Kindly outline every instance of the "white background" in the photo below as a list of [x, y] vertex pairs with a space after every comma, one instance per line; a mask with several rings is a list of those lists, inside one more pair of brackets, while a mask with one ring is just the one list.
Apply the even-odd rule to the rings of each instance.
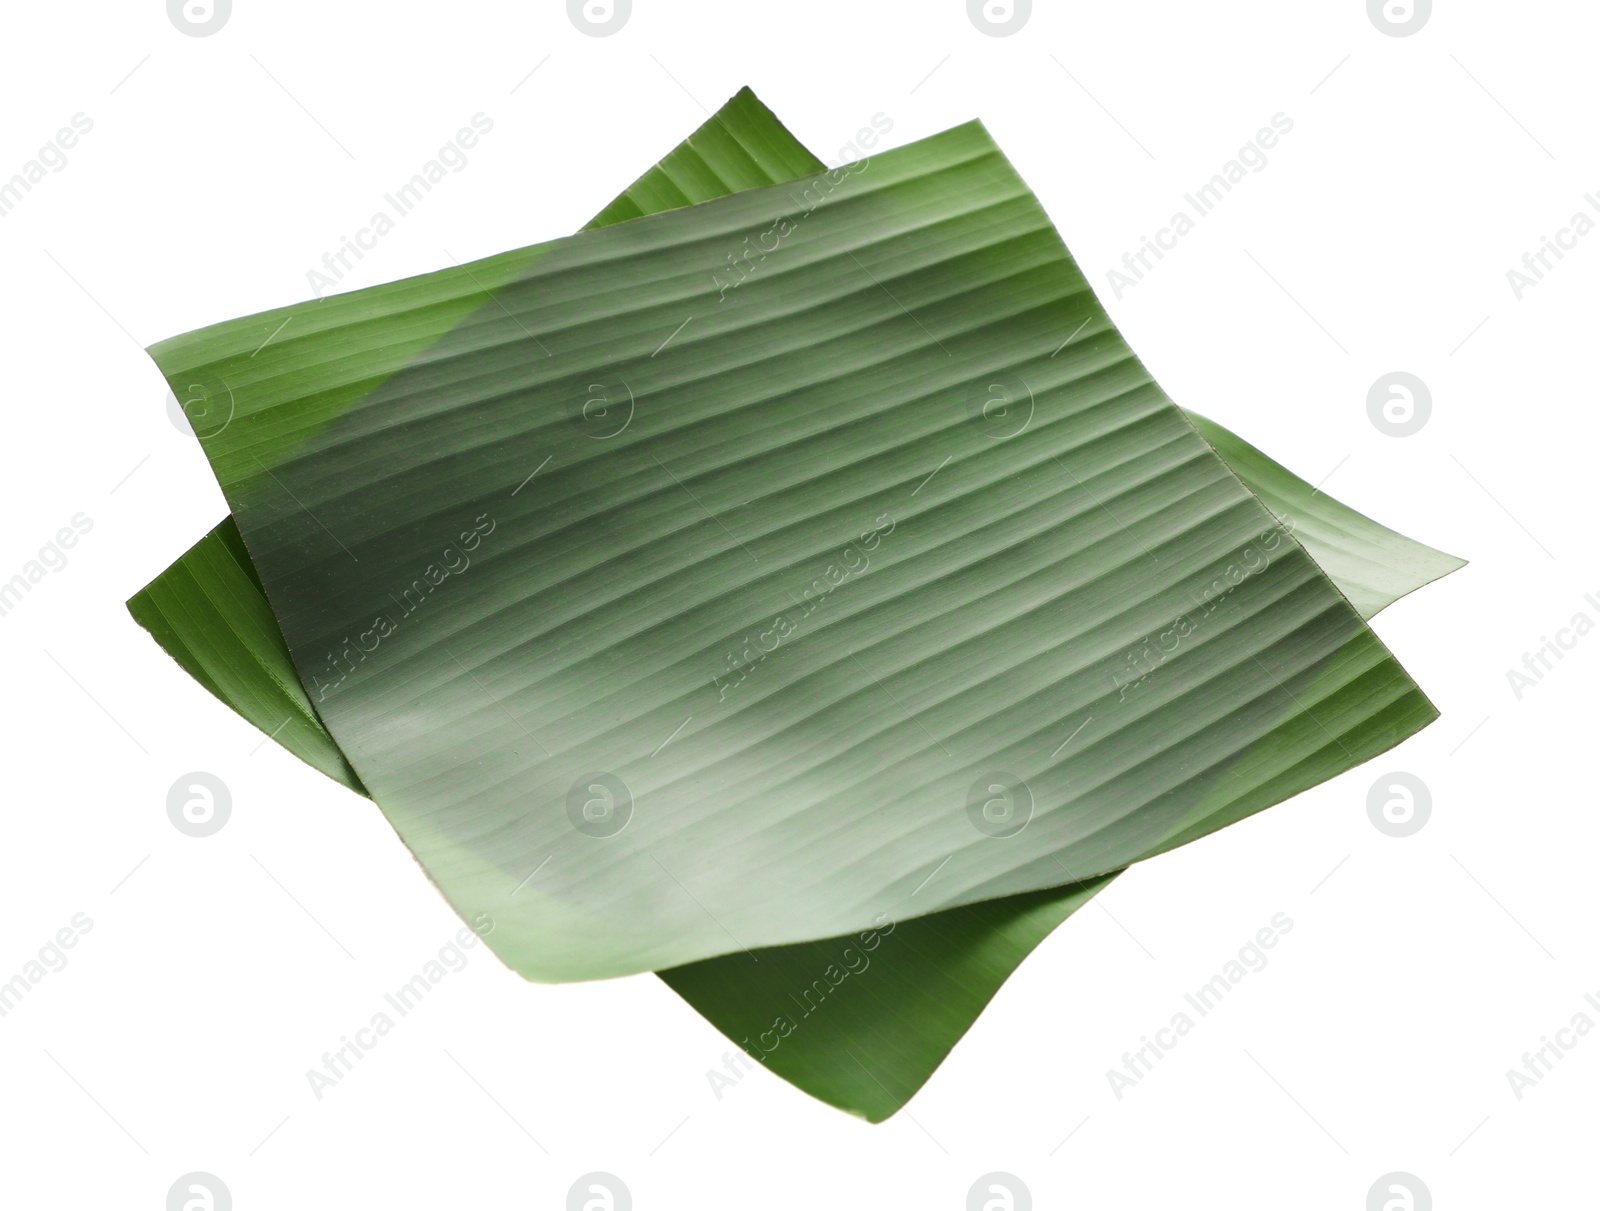
[[[1362, 1208], [1379, 1174], [1414, 1172], [1441, 1209], [1575, 1205], [1591, 1192], [1600, 1030], [1518, 1101], [1504, 1074], [1596, 996], [1594, 695], [1600, 636], [1588, 637], [1519, 702], [1505, 673], [1600, 593], [1594, 546], [1596, 232], [1518, 301], [1505, 274], [1600, 189], [1592, 72], [1600, 15], [1588, 4], [1449, 2], [1413, 37], [1381, 35], [1358, 0], [1043, 4], [1015, 36], [985, 37], [956, 0], [786, 5], [641, 0], [615, 37], [584, 37], [554, 0], [443, 5], [238, 0], [227, 27], [205, 39], [180, 35], [158, 0], [10, 5], [0, 52], [0, 178], [10, 177], [77, 111], [95, 128], [0, 224], [5, 473], [0, 482], [0, 581], [82, 511], [94, 528], [0, 624], [6, 835], [0, 855], [0, 982], [81, 911], [94, 928], [0, 1025], [0, 1122], [7, 1205], [160, 1208], [175, 1177], [199, 1169], [224, 1178], [238, 1207], [561, 1207], [577, 1175], [603, 1169], [627, 1181], [636, 1207], [961, 1208], [977, 1175], [1003, 1169], [1026, 1181], [1037, 1207]], [[366, 286], [571, 232], [747, 82], [824, 159], [881, 111], [897, 145], [980, 116], [1043, 201], [1119, 326], [1174, 399], [1231, 427], [1331, 494], [1472, 564], [1380, 615], [1375, 628], [1443, 711], [1439, 722], [1379, 761], [1127, 875], [1026, 962], [905, 1113], [869, 1127], [758, 1071], [716, 1099], [706, 1078], [729, 1044], [653, 976], [554, 988], [522, 982], [482, 948], [319, 1102], [304, 1076], [459, 928], [376, 809], [278, 749], [194, 684], [128, 617], [122, 604], [227, 512], [197, 443], [168, 420], [164, 383], [140, 347], [197, 326], [309, 297], [306, 274], [479, 110], [495, 129], [344, 284]], [[1278, 911], [1296, 923], [1270, 960], [1120, 1101], [1105, 1076]], [[1105, 275], [1279, 111], [1295, 129], [1143, 282], [1114, 299]], [[211, 839], [186, 838], [165, 817], [167, 788], [189, 770], [213, 771], [233, 790], [233, 818]], [[1433, 391], [1432, 420], [1411, 438], [1386, 437], [1366, 417], [1368, 386], [1394, 368], [1418, 374]], [[1396, 841], [1367, 820], [1368, 787], [1395, 768], [1432, 788], [1433, 817], [1417, 835]]]

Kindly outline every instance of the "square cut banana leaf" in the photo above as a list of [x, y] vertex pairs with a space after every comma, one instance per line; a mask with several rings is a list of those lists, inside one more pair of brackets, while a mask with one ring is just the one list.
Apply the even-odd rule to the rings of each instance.
[[211, 404], [198, 431], [235, 513], [129, 604], [135, 615], [203, 685], [320, 769], [375, 799], [458, 912], [493, 916], [491, 943], [508, 964], [533, 979], [580, 979], [653, 969], [750, 1053], [823, 1100], [880, 1120], [916, 1091], [1027, 951], [1126, 864], [1230, 823], [1381, 752], [1433, 719], [1435, 712], [1361, 620], [1399, 595], [1460, 565], [1327, 500], [1224, 430], [1178, 412], [1124, 344], [1026, 187], [976, 123], [839, 170], [826, 170], [746, 91], [606, 210], [584, 234], [450, 270], [212, 327], [151, 349], [179, 397]]

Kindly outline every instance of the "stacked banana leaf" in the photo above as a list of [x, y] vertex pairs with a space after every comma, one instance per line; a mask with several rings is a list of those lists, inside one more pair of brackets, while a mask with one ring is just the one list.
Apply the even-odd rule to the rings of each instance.
[[1332, 501], [1232, 434], [1171, 402], [1118, 333], [1036, 199], [977, 122], [833, 169], [822, 164], [746, 89], [575, 235], [438, 272], [227, 322], [157, 344], [149, 351], [187, 410], [233, 513], [128, 603], [133, 616], [204, 688], [305, 761], [376, 804], [457, 913], [494, 922], [485, 941], [527, 979], [560, 983], [654, 971], [752, 1058], [821, 1100], [879, 1122], [913, 1096], [1028, 952], [1131, 863], [1205, 835], [1364, 762], [1429, 724], [1437, 712], [1364, 621], [1400, 596], [1461, 565]]

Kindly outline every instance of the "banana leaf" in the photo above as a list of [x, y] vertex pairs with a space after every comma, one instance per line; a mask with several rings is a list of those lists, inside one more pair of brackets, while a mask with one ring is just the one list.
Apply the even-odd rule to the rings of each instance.
[[[658, 964], [697, 927], [704, 958], [662, 974], [711, 1020], [808, 1092], [877, 1120], [914, 1092], [1025, 953], [1121, 866], [1273, 803], [1399, 741], [1433, 712], [1290, 533], [1326, 562], [1364, 614], [1458, 564], [1332, 503], [1221, 428], [1195, 421], [1225, 466], [1139, 368], [1010, 168], [974, 126], [877, 158], [872, 189], [822, 169], [746, 91], [600, 216], [599, 225], [813, 173], [785, 202], [771, 189], [722, 215], [697, 206], [647, 236], [567, 241], [194, 334], [151, 350], [183, 398], [227, 399], [231, 424], [202, 438], [246, 532], [226, 521], [129, 606], [201, 684], [319, 768], [363, 793], [375, 774], [384, 809], [460, 911], [514, 912], [526, 932], [501, 957], [536, 978], [577, 978]], [[789, 872], [834, 899], [841, 878], [858, 898], [834, 918], [857, 930], [812, 942], [824, 906], [734, 904], [818, 832], [892, 857], [930, 801], [964, 826], [960, 780], [1004, 757], [1031, 770], [1025, 792], [1059, 768], [1042, 750], [1098, 705], [1112, 725], [1067, 748], [1078, 794], [1056, 785], [1021, 836], [1036, 842], [1053, 816], [1080, 823], [1018, 854], [1013, 838], [943, 830], [919, 863], [850, 860], [824, 877], [791, 862]], [[813, 661], [752, 659], [712, 673], [713, 712], [760, 671], [769, 684], [703, 732], [684, 723], [648, 754], [639, 723], [688, 700], [684, 667], [735, 642], [739, 619], [765, 621], [788, 573], [829, 554], [827, 532], [850, 506], [897, 491], [908, 503], [851, 537], [864, 589], [879, 547], [881, 591], [852, 593], [826, 576], [801, 593], [843, 607], [818, 622]], [[699, 748], [637, 800], [677, 822], [708, 792], [724, 798], [705, 826], [657, 833], [621, 855], [546, 830], [531, 850], [516, 830], [530, 813], [526, 778], [585, 753], [531, 795], [560, 826], [560, 782], [598, 750], [631, 771], [700, 736]], [[604, 954], [637, 913], [670, 935], [615, 948], [600, 969], [541, 952], [535, 934], [571, 928], [574, 892], [539, 888], [536, 849], [586, 881], [602, 858], [625, 909], [576, 944]], [[382, 663], [335, 647], [372, 606], [373, 579], [404, 586], [393, 612], [423, 635]], [[806, 237], [769, 284], [742, 234], [783, 232], [782, 219]], [[450, 536], [461, 568], [440, 567], [427, 533], [466, 500], [490, 506]], [[784, 775], [808, 810], [766, 815], [742, 784]], [[290, 318], [297, 336], [260, 367], [242, 364], [247, 339]], [[831, 986], [828, 1013], [777, 1030], [777, 996], [807, 1006]], [[455, 574], [465, 589], [439, 634], [423, 604]], [[538, 749], [582, 712], [586, 688], [599, 684], [601, 706], [552, 753]], [[640, 338], [667, 307], [689, 316], [651, 353]], [[1156, 624], [1182, 618], [1196, 640], [1169, 660]], [[554, 564], [584, 609], [530, 583]], [[1208, 729], [1151, 731], [1194, 707], [1209, 712]], [[897, 828], [861, 829], [859, 813], [898, 805]], [[729, 881], [705, 876], [733, 844], [746, 845]], [[491, 545], [504, 516], [524, 531], [504, 557]], [[322, 723], [331, 684], [345, 746]], [[703, 337], [729, 299], [748, 313]], [[942, 755], [962, 776], [915, 779]], [[915, 531], [910, 551], [888, 554], [902, 524]], [[653, 680], [672, 686], [661, 703], [638, 702]], [[598, 290], [607, 297], [584, 324], [570, 322]], [[1024, 684], [1002, 690], [981, 656]], [[383, 748], [404, 691], [400, 743]], [[829, 982], [870, 960], [872, 980]], [[596, 613], [627, 636], [607, 646]], [[442, 731], [427, 761], [409, 750]], [[708, 262], [714, 293], [690, 284]], [[422, 561], [443, 577], [403, 578]], [[643, 400], [659, 427], [635, 426]], [[556, 676], [521, 677], [530, 660]]]

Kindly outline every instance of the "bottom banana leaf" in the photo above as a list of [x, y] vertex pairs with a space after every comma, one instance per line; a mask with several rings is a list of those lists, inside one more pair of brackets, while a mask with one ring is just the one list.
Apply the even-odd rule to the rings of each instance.
[[[894, 1113], [925, 1082], [1014, 969], [1052, 930], [1109, 883], [1112, 876], [891, 922], [867, 933], [717, 957], [660, 973], [665, 981], [750, 1056], [823, 1101], [878, 1122]], [[130, 612], [189, 673], [218, 698], [311, 765], [360, 793], [367, 793], [305, 692], [239, 532], [230, 517], [129, 602]], [[1405, 538], [1323, 495], [1220, 426], [1192, 414], [1190, 419], [1242, 481], [1290, 528], [1364, 618], [1416, 588], [1462, 565], [1460, 561]], [[593, 220], [599, 226], [791, 179], [823, 167], [746, 89]], [[1418, 722], [1397, 717], [1391, 733], [1366, 727], [1359, 752], [1344, 747], [1337, 732], [1340, 703], [1360, 699], [1362, 650], [1346, 650], [1328, 661], [1325, 695], [1314, 680], [1298, 692], [1306, 709], [1234, 760], [1233, 773], [1250, 766], [1255, 795], [1236, 806], [1239, 817], [1298, 793], [1395, 742]], [[1293, 727], [1328, 730], [1327, 762], [1314, 757], [1286, 770], [1273, 765], [1278, 738]], [[1187, 841], [1180, 826], [1150, 854]]]

